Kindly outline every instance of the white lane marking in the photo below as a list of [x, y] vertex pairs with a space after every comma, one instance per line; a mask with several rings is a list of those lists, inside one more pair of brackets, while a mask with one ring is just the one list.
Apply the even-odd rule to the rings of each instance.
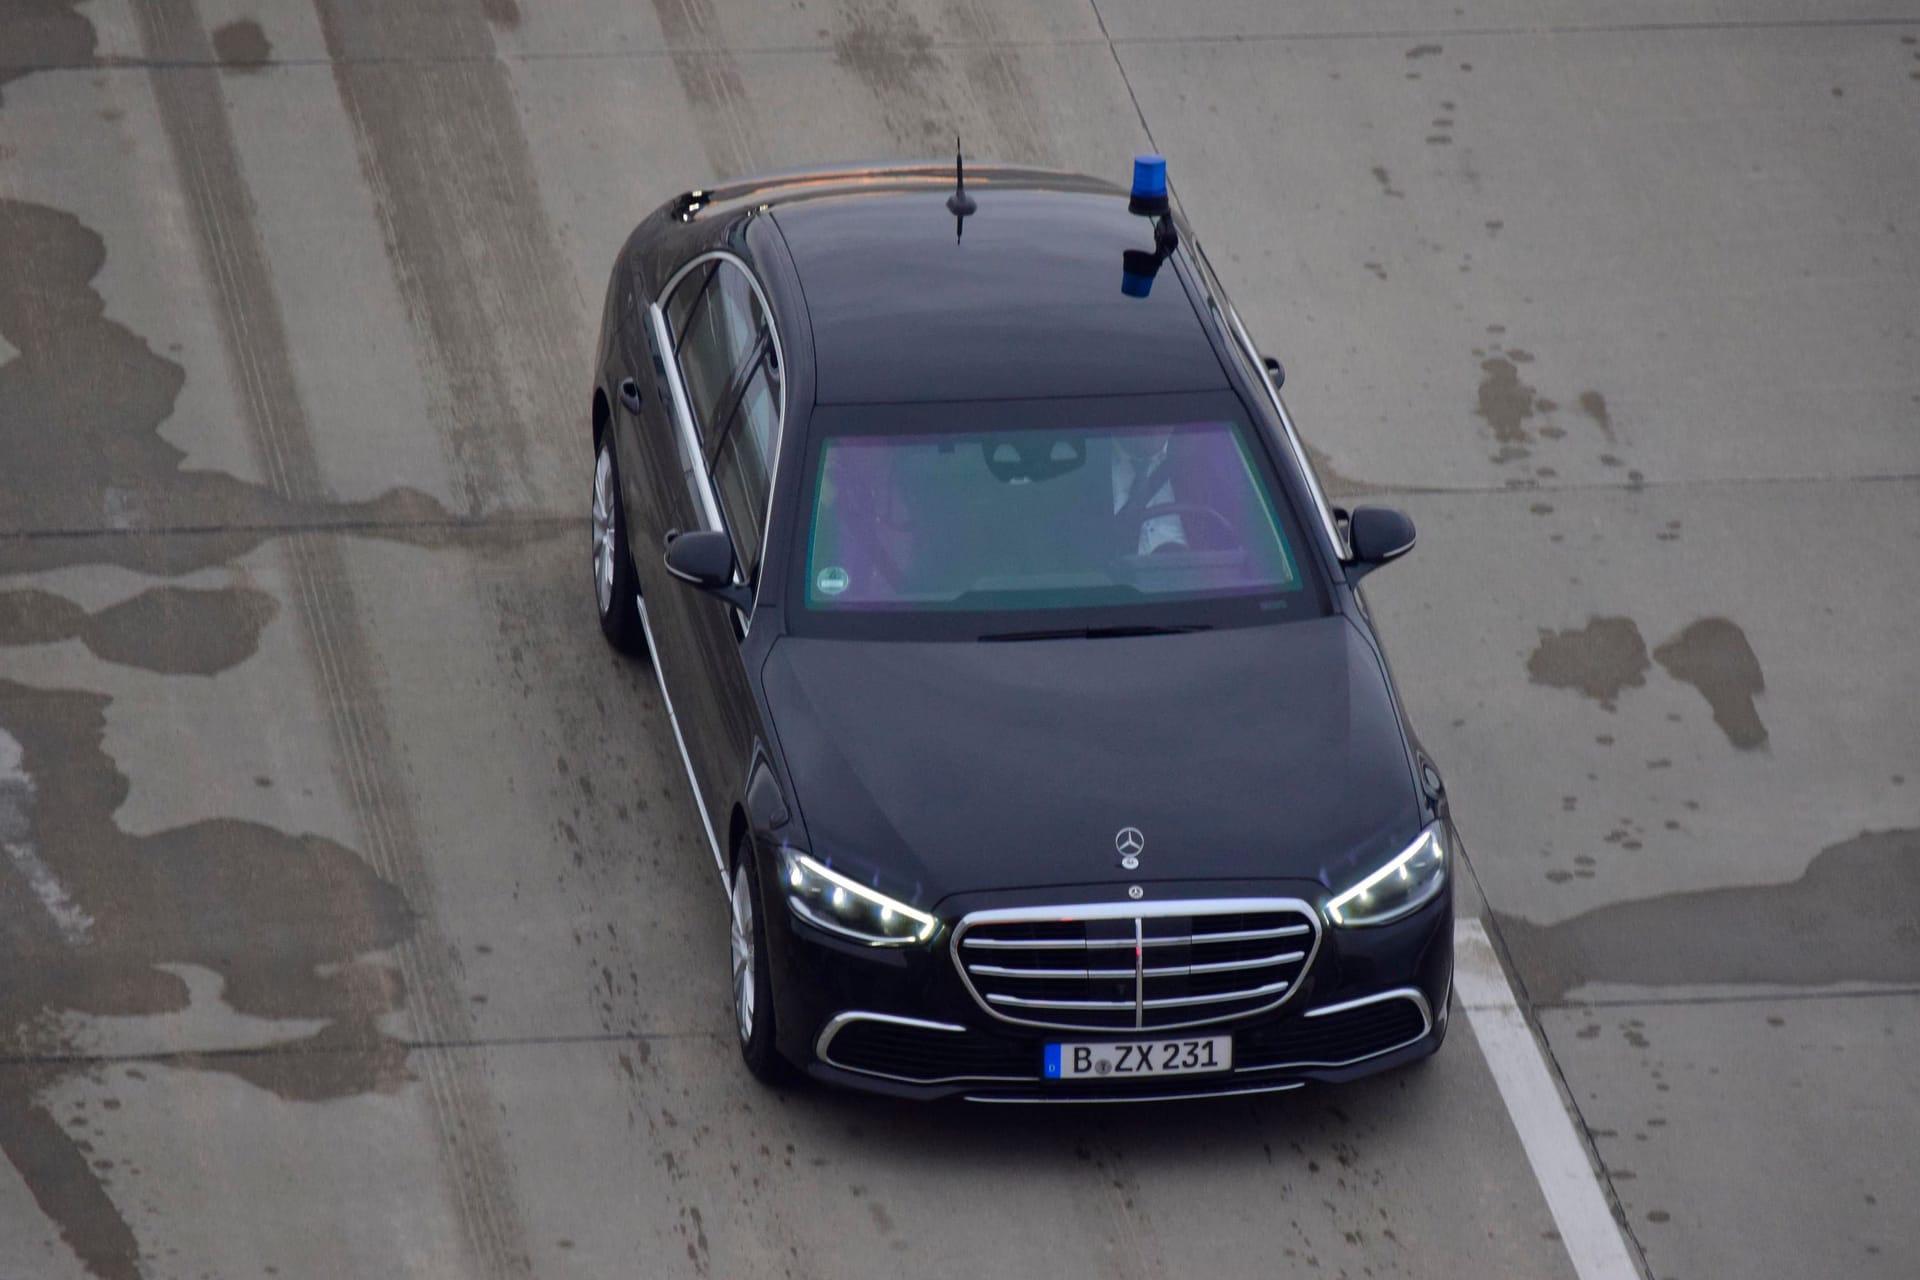
[[1633, 1260], [1560, 1093], [1484, 929], [1479, 920], [1463, 920], [1456, 923], [1455, 988], [1547, 1202], [1567, 1252], [1581, 1280], [1640, 1280], [1641, 1272]]

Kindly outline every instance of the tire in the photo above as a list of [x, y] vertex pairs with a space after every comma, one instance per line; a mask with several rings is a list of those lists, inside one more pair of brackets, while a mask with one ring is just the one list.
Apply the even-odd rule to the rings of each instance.
[[751, 847], [736, 850], [735, 865], [730, 891], [730, 980], [729, 984], [730, 1010], [743, 1060], [750, 1073], [765, 1086], [779, 1086], [789, 1081], [793, 1071], [776, 1047], [775, 1014], [759, 879]]
[[590, 512], [593, 554], [593, 583], [600, 628], [607, 641], [620, 653], [638, 655], [646, 651], [646, 637], [636, 604], [639, 595], [638, 580], [627, 541], [626, 522], [611, 428], [604, 433], [596, 452]]

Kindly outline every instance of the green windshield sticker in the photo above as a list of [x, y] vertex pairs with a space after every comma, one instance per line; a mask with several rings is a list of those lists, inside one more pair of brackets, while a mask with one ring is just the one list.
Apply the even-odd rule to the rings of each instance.
[[845, 569], [837, 566], [830, 566], [820, 570], [816, 578], [816, 588], [823, 595], [836, 596], [846, 591], [850, 583], [850, 577]]

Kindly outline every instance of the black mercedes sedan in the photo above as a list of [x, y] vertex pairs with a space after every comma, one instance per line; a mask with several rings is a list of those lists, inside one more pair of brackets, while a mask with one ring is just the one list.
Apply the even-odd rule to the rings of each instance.
[[1279, 395], [1280, 364], [1257, 353], [1190, 231], [1167, 201], [1162, 162], [1142, 157], [1132, 187], [1020, 168], [880, 167], [780, 175], [677, 196], [644, 219], [619, 252], [606, 295], [591, 395], [593, 582], [602, 632], [618, 650], [651, 658], [728, 906], [731, 1013], [747, 1068], [769, 1083], [798, 1070], [829, 1083], [907, 1097], [1015, 1101], [1134, 1100], [1277, 1091], [1394, 1068], [1435, 1052], [1445, 1033], [1452, 974], [1452, 887], [1460, 852], [1439, 773], [1412, 735], [1357, 583], [1413, 546], [1412, 522], [1395, 510], [1330, 506]]

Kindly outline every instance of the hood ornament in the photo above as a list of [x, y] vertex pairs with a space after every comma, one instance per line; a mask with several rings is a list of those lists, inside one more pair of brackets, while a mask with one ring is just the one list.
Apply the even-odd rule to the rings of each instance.
[[1143, 833], [1136, 827], [1129, 826], [1121, 828], [1116, 834], [1114, 840], [1116, 852], [1120, 855], [1120, 864], [1123, 869], [1130, 870], [1138, 869], [1140, 855], [1144, 849], [1146, 841]]

